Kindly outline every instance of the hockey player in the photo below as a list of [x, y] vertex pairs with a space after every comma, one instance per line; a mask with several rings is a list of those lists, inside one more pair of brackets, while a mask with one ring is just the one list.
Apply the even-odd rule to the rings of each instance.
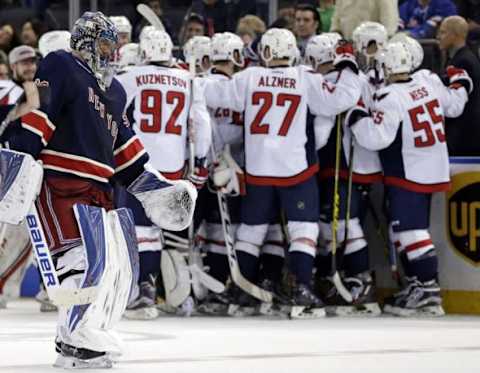
[[183, 48], [183, 53], [185, 58], [186, 68], [189, 69], [189, 65], [194, 61], [195, 65], [195, 74], [205, 74], [209, 70], [211, 66], [211, 62], [210, 58], [211, 54], [211, 39], [206, 36], [195, 36], [190, 38]]
[[285, 210], [291, 243], [289, 248], [290, 258], [290, 270], [296, 280], [292, 295], [292, 302], [296, 307], [293, 312], [320, 308], [324, 305], [309, 289], [318, 233], [318, 193], [315, 175], [318, 169], [316, 164], [309, 167], [305, 147], [307, 105], [314, 114], [334, 115], [345, 110], [358, 101], [360, 94], [360, 89], [356, 74], [348, 67], [357, 68], [350, 45], [339, 47], [336, 66], [344, 72], [336, 86], [329, 84], [319, 75], [309, 73], [303, 67], [290, 67], [296, 44], [293, 34], [285, 29], [270, 29], [262, 36], [260, 54], [266, 67], [253, 67], [239, 73], [227, 81], [206, 81], [204, 87], [208, 107], [228, 107], [237, 111], [245, 111], [245, 146], [247, 193], [242, 205], [241, 224], [237, 230], [235, 246], [243, 275], [252, 282], [256, 281], [259, 253], [267, 232], [269, 223], [278, 217], [281, 207]]
[[125, 45], [131, 42], [132, 26], [128, 18], [124, 16], [110, 16], [109, 19], [115, 26], [118, 32], [118, 41], [117, 48], [120, 48]]
[[418, 81], [411, 78], [412, 58], [404, 44], [392, 43], [387, 46], [383, 59], [385, 74], [389, 85], [375, 93], [374, 104], [370, 115], [362, 108], [358, 107], [351, 110], [347, 117], [347, 122], [359, 143], [366, 148], [379, 151], [383, 169], [390, 220], [400, 245], [400, 250], [408, 280], [407, 288], [385, 301], [385, 312], [403, 316], [426, 314], [438, 316], [445, 314], [441, 305], [440, 289], [437, 282], [438, 262], [433, 243], [428, 230], [431, 198], [432, 193], [447, 190], [449, 186], [449, 165], [443, 125], [444, 115], [448, 111], [450, 115], [460, 115], [468, 98], [467, 92], [472, 88], [471, 81], [463, 71], [453, 70], [450, 79], [452, 87], [458, 89], [459, 94], [454, 100], [451, 95], [445, 95], [427, 81]]
[[[1, 150], [2, 161], [11, 158], [28, 161], [27, 153], [42, 161], [44, 177], [37, 203], [41, 224], [45, 233], [41, 235], [39, 225], [31, 225], [31, 239], [38, 245], [39, 237], [47, 237], [41, 247], [48, 247], [55, 258], [57, 281], [52, 281], [51, 269], [42, 267], [42, 274], [53, 301], [57, 299], [60, 305], [57, 327], [56, 349], [59, 354], [55, 366], [70, 368], [107, 368], [121, 351], [118, 337], [112, 329], [122, 315], [128, 300], [134, 296], [137, 268], [135, 257], [137, 251], [131, 217], [126, 209], [105, 212], [112, 209], [111, 183], [113, 178], [125, 185], [142, 203], [149, 218], [158, 225], [171, 229], [184, 229], [191, 219], [196, 193], [192, 185], [183, 181], [168, 181], [147, 164], [148, 156], [139, 139], [135, 136], [124, 115], [125, 91], [113, 77], [109, 63], [117, 42], [117, 32], [112, 23], [100, 12], [86, 12], [74, 24], [71, 40], [72, 54], [62, 51], [50, 53], [41, 63], [36, 76], [40, 86], [48, 89], [48, 100], [42, 103], [39, 110], [34, 110], [11, 124], [11, 131], [6, 140], [11, 148], [24, 153]], [[2, 177], [1, 188], [26, 190], [26, 185], [8, 181]], [[0, 203], [2, 210], [1, 218], [10, 221], [17, 209], [6, 209], [3, 198]], [[36, 179], [32, 179], [29, 188], [35, 188]], [[38, 163], [33, 169], [38, 173]]]
[[[368, 248], [361, 222], [361, 214], [364, 192], [372, 182], [381, 181], [381, 169], [377, 154], [362, 148], [357, 144], [350, 146], [351, 136], [350, 131], [342, 125], [342, 141], [338, 150], [336, 140], [337, 125], [335, 117], [316, 116], [315, 123], [316, 138], [320, 168], [320, 199], [321, 203], [320, 234], [322, 240], [317, 258], [316, 286], [327, 305], [327, 313], [334, 315], [346, 315], [355, 314], [380, 315], [380, 309], [375, 299], [374, 285], [369, 270]], [[336, 290], [328, 277], [331, 271], [332, 228], [334, 189], [335, 159], [339, 154], [341, 158], [339, 176], [339, 191], [340, 199], [338, 228], [336, 236], [337, 246], [342, 249], [342, 270], [344, 274], [343, 282], [352, 295], [353, 302], [346, 302]], [[316, 72], [324, 74], [328, 81], [333, 82], [337, 80], [339, 74], [333, 68], [335, 36], [320, 35], [313, 38], [307, 46], [306, 55]], [[356, 51], [361, 61], [365, 61], [368, 56], [363, 55], [361, 45], [380, 46], [383, 38], [376, 39], [373, 33], [357, 39]], [[361, 72], [362, 92], [362, 101], [368, 104], [371, 100], [371, 86], [365, 74]], [[348, 195], [349, 163], [353, 159], [351, 196]], [[345, 222], [348, 197], [350, 201], [349, 222]], [[350, 151], [355, 156], [350, 158]], [[347, 233], [347, 241], [344, 240]]]
[[[26, 94], [28, 98], [38, 101], [38, 94], [36, 91], [33, 80], [37, 67], [37, 59], [34, 49], [28, 46], [19, 46], [11, 51], [9, 55], [10, 67], [12, 71], [12, 80], [0, 80], [0, 123], [6, 123], [20, 117], [30, 111], [33, 107], [22, 101], [22, 95]], [[24, 274], [31, 257], [31, 246], [27, 231], [24, 225], [17, 226], [0, 223], [0, 308], [5, 308], [7, 305], [7, 299], [4, 294], [4, 288], [7, 283], [13, 289], [19, 289]], [[2, 132], [6, 129], [4, 125], [0, 125], [0, 141], [2, 138]], [[37, 95], [36, 99], [31, 97]], [[39, 107], [36, 103], [35, 107]]]
[[[119, 75], [118, 79], [127, 93], [126, 107], [131, 116], [132, 125], [151, 156], [151, 165], [169, 179], [176, 180], [184, 178], [187, 173], [186, 165], [187, 153], [187, 126], [191, 97], [191, 77], [189, 71], [171, 66], [173, 45], [168, 34], [163, 31], [153, 30], [143, 36], [139, 46], [143, 65], [129, 69], [126, 73]], [[141, 295], [137, 301], [129, 307], [126, 316], [133, 318], [150, 319], [159, 316], [155, 305], [155, 291], [153, 279], [160, 274], [160, 258], [162, 246], [162, 234], [158, 227], [154, 227], [143, 211], [142, 206], [131, 195], [127, 200], [127, 206], [134, 211], [139, 244], [141, 273], [140, 278]], [[207, 174], [205, 163], [211, 136], [209, 126], [205, 127], [205, 117], [202, 122], [202, 113], [197, 113], [198, 124], [196, 130], [195, 162], [197, 166], [190, 175], [191, 180], [200, 188], [206, 180]], [[170, 250], [161, 256], [171, 255], [177, 265], [182, 265], [183, 258], [178, 257], [178, 245], [183, 246], [184, 252], [189, 248], [185, 244], [186, 236], [167, 232], [166, 248]], [[170, 271], [164, 271], [164, 276]]]

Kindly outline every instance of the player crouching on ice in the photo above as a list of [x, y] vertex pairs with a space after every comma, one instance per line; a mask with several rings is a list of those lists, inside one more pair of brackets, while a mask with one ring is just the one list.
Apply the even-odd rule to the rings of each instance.
[[468, 98], [468, 93], [472, 88], [472, 83], [465, 71], [458, 69], [449, 69], [450, 83], [450, 90], [439, 89], [428, 80], [412, 78], [412, 56], [405, 45], [401, 43], [389, 43], [383, 55], [384, 70], [388, 85], [375, 93], [373, 106], [368, 114], [362, 106], [353, 109], [347, 114], [346, 122], [350, 127], [358, 143], [365, 148], [378, 151], [383, 168], [389, 218], [399, 250], [407, 280], [407, 286], [401, 291], [385, 301], [384, 312], [402, 316], [411, 316], [421, 314], [438, 316], [444, 314], [438, 282], [438, 261], [429, 230], [431, 197], [433, 193], [447, 190], [450, 185], [448, 154], [443, 124], [445, 115], [453, 117], [460, 115]]
[[[108, 368], [121, 352], [120, 339], [113, 330], [123, 314], [129, 300], [137, 296], [138, 258], [133, 218], [127, 209], [113, 210], [111, 180], [115, 180], [128, 187], [128, 191], [139, 199], [151, 221], [164, 229], [181, 230], [190, 224], [197, 194], [195, 188], [187, 181], [168, 181], [148, 165], [148, 155], [124, 117], [125, 91], [113, 77], [109, 62], [117, 42], [117, 32], [113, 24], [101, 13], [86, 12], [74, 25], [71, 40], [72, 53], [61, 51], [49, 53], [40, 65], [37, 75], [37, 83], [48, 90], [48, 100], [41, 102], [39, 110], [34, 110], [11, 123], [5, 143], [13, 150], [2, 149], [0, 153], [0, 216], [2, 221], [12, 224], [19, 224], [25, 216], [34, 249], [49, 296], [59, 307], [57, 328], [56, 349], [59, 354], [55, 366], [69, 368]], [[32, 157], [42, 162], [43, 168]]]

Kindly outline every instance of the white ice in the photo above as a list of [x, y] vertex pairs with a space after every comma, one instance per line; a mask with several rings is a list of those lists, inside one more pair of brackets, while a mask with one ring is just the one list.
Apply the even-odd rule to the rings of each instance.
[[[356, 318], [288, 321], [276, 319], [254, 318], [241, 319], [197, 317], [188, 318], [164, 317], [154, 321], [122, 321], [118, 328], [126, 343], [126, 352], [112, 372], [153, 373], [305, 373], [309, 372], [348, 373], [360, 372], [365, 373], [442, 373], [480, 373], [480, 318], [472, 317], [449, 316], [438, 319], [404, 319], [384, 317], [374, 319]], [[7, 309], [0, 311], [0, 372], [59, 372], [51, 366], [55, 356], [53, 344], [56, 314], [43, 314], [38, 311], [39, 305], [29, 299], [10, 302]]]

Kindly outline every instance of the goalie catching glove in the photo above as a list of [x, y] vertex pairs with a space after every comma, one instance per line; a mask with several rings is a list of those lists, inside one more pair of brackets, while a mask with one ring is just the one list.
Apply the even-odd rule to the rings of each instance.
[[157, 171], [146, 163], [144, 172], [126, 189], [137, 198], [141, 203], [147, 216], [154, 224], [163, 229], [175, 231], [180, 231], [187, 228], [190, 224], [192, 220], [197, 196], [197, 192], [195, 188], [189, 181], [183, 180], [168, 180]]

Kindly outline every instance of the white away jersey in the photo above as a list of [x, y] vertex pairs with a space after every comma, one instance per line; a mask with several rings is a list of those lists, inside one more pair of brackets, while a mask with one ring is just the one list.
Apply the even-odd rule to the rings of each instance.
[[[178, 179], [182, 176], [187, 156], [187, 124], [189, 116], [191, 84], [191, 77], [189, 72], [184, 69], [164, 67], [152, 65], [133, 67], [117, 77], [127, 93], [126, 109], [131, 115], [133, 127], [150, 155], [150, 163], [168, 178]], [[196, 156], [205, 157], [207, 152], [201, 140], [201, 144], [196, 149]], [[202, 136], [202, 128], [198, 128], [198, 138]], [[197, 121], [203, 124], [204, 117]], [[205, 115], [209, 116], [205, 108]], [[203, 116], [197, 113], [197, 117]], [[207, 126], [209, 132], [211, 127]], [[208, 139], [212, 135], [208, 134]]]
[[273, 68], [251, 67], [235, 75], [231, 80], [219, 81], [207, 81], [204, 85], [207, 106], [212, 108], [227, 107], [239, 112], [244, 112], [245, 134], [245, 147], [247, 182], [252, 184], [285, 186], [294, 185], [311, 177], [318, 169], [318, 165], [309, 166], [305, 146], [307, 142], [306, 128], [307, 124], [307, 108], [314, 115], [331, 116], [344, 111], [356, 104], [360, 96], [360, 84], [354, 73], [346, 69], [336, 85], [328, 83], [321, 75], [312, 73], [303, 67], [298, 67], [279, 67]]
[[449, 186], [449, 167], [448, 154], [444, 130], [444, 114], [446, 110], [451, 110], [452, 104], [450, 97], [443, 95], [429, 81], [421, 82], [412, 79], [406, 82], [392, 84], [376, 92], [371, 116], [360, 120], [351, 128], [358, 142], [363, 146], [370, 149], [379, 151], [384, 173], [385, 184], [394, 185], [415, 191], [429, 193], [446, 190]]

